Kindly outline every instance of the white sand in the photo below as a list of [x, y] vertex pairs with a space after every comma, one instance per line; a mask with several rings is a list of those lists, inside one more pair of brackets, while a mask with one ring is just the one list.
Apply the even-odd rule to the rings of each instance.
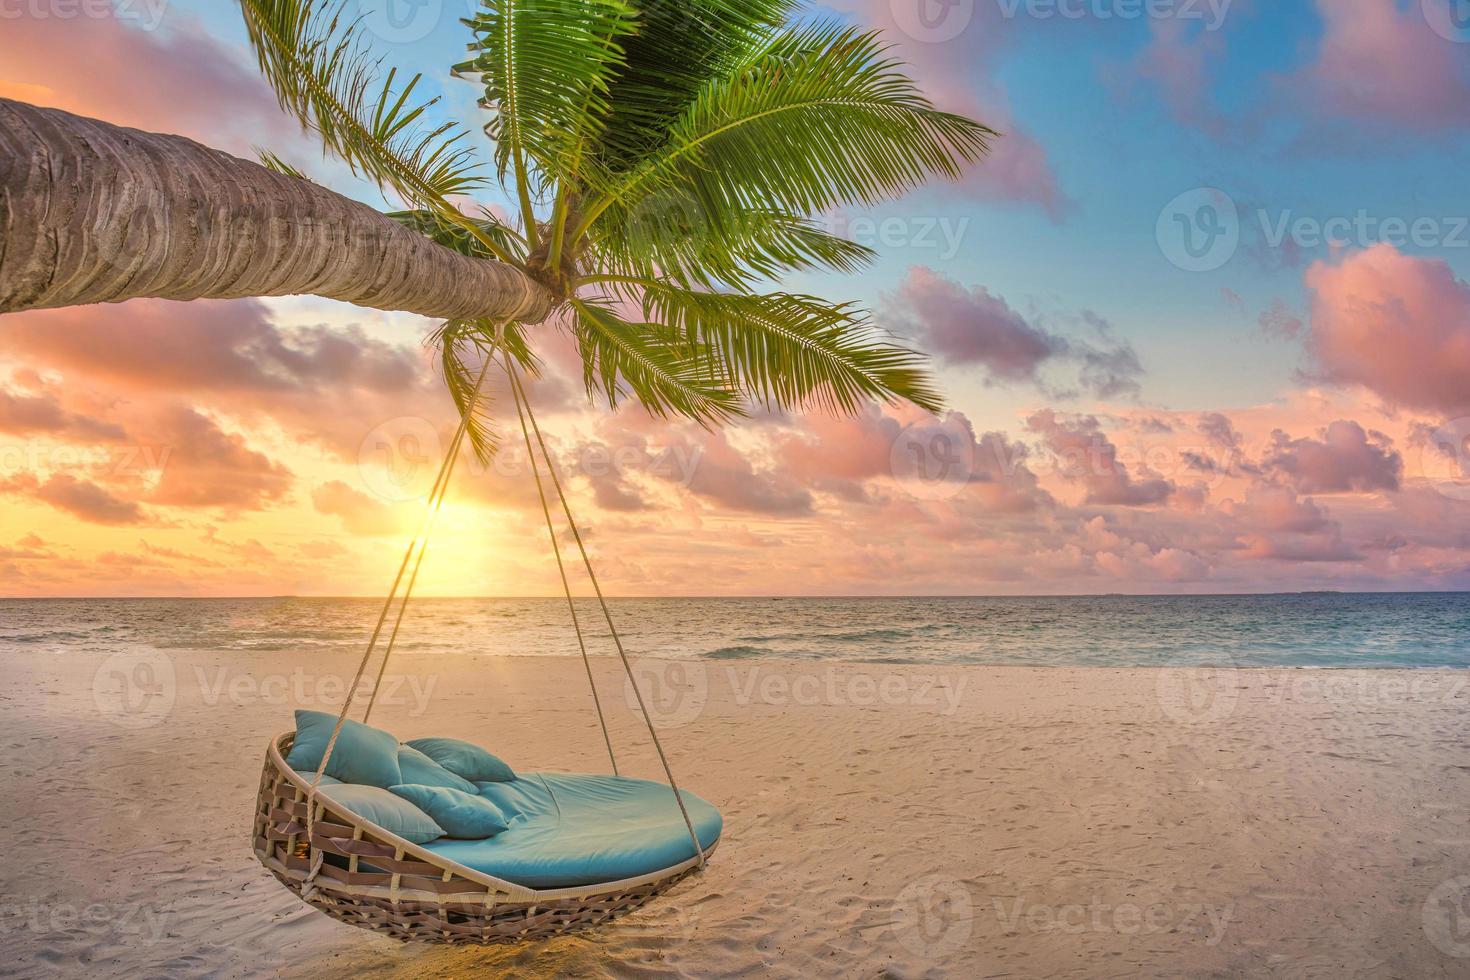
[[[294, 687], [292, 657], [181, 654], [164, 661], [8, 654], [0, 670], [0, 727], [4, 748], [2, 975], [451, 976], [471, 971], [522, 976], [1240, 976], [1464, 976], [1470, 973], [1470, 902], [1457, 911], [1470, 875], [1470, 674], [1463, 672], [1249, 671], [1204, 678], [1187, 671], [789, 665], [750, 661], [687, 667], [683, 702], [663, 701], [671, 759], [683, 782], [724, 810], [726, 835], [709, 869], [648, 909], [591, 934], [530, 947], [485, 950], [403, 946], [328, 920], [298, 903], [257, 865], [248, 847], [250, 815], [267, 737], [289, 728], [291, 706], [323, 706], [314, 682], [350, 673], [348, 658], [326, 658]], [[520, 769], [600, 770], [602, 759], [579, 660], [480, 659], [424, 664], [405, 657], [425, 706], [405, 684], [373, 720], [406, 737], [446, 733], [491, 745]], [[657, 772], [612, 662], [596, 663], [635, 775]]]

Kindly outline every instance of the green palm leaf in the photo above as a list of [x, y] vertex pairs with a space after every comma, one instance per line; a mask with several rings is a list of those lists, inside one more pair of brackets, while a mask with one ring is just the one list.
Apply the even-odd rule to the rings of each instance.
[[[866, 266], [875, 255], [871, 249], [823, 230], [809, 219], [776, 210], [752, 208], [721, 212], [687, 196], [654, 196], [626, 215], [609, 213], [594, 227], [597, 257], [602, 260], [604, 271], [642, 279], [662, 278], [689, 287], [748, 289], [757, 279], [774, 280], [788, 272], [821, 267], [850, 274]], [[621, 225], [615, 217], [627, 218]]]
[[396, 89], [397, 71], [390, 68], [385, 78], [353, 21], [343, 18], [345, 3], [320, 5], [307, 0], [240, 0], [247, 30], [261, 69], [283, 105], [356, 172], [394, 190], [407, 201], [421, 207], [436, 207], [453, 194], [466, 192], [482, 182], [469, 149], [461, 144], [466, 132], [454, 124], [426, 125], [424, 114], [438, 99], [416, 102], [411, 97], [422, 75], [415, 75], [400, 89]]
[[629, 322], [606, 302], [578, 299], [570, 301], [575, 316], [574, 331], [583, 361], [585, 381], [589, 394], [602, 393], [611, 408], [632, 394], [649, 412], [661, 417], [680, 415], [705, 424], [725, 422], [744, 414], [737, 395], [709, 370], [713, 353], [685, 340], [659, 324]]
[[678, 289], [654, 280], [642, 284], [644, 309], [650, 319], [675, 327], [695, 349], [712, 352], [716, 369], [728, 382], [768, 405], [821, 408], [841, 413], [854, 413], [868, 400], [896, 401], [903, 398], [931, 411], [940, 412], [943, 403], [924, 367], [926, 360], [920, 353], [886, 342], [866, 319], [849, 306], [835, 306], [813, 297], [782, 293], [763, 295], [708, 293]]
[[586, 210], [584, 228], [610, 207], [629, 210], [650, 195], [674, 188], [718, 210], [763, 207], [810, 215], [843, 203], [871, 204], [910, 190], [936, 174], [953, 177], [986, 152], [993, 131], [966, 118], [936, 110], [885, 51], [877, 34], [830, 24], [785, 31], [741, 68], [708, 85], [671, 129], [668, 141]]

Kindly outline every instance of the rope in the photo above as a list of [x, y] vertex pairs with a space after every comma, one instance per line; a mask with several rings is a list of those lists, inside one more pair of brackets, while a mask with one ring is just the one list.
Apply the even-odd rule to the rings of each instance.
[[[422, 541], [425, 545], [446, 493], [450, 475], [469, 426], [470, 414], [467, 410], [463, 415], [460, 425], [442, 462], [427, 504], [428, 508], [417, 535], [410, 541], [358, 668], [309, 789], [307, 800], [308, 807], [307, 836], [309, 841], [316, 821], [316, 794], [320, 782], [356, 695], [358, 687], [378, 641], [410, 560]], [[489, 372], [491, 359], [487, 358], [476, 384], [470, 403], [471, 411]], [[416, 564], [413, 577], [418, 576]], [[405, 592], [404, 605], [409, 596]], [[394, 635], [398, 632], [395, 622]], [[402, 619], [401, 608], [398, 621]]]
[[[617, 762], [597, 690], [583, 633], [573, 598], [545, 491], [519, 395], [515, 401], [527, 452], [535, 481], [552, 547], [587, 676], [597, 715], [609, 756], [614, 776], [619, 775]], [[509, 378], [513, 370], [508, 351], [502, 350], [502, 357]]]
[[546, 444], [513, 366], [507, 361], [507, 372], [519, 413], [523, 412], [522, 425], [529, 420], [576, 543], [631, 687], [693, 844], [700, 868], [704, 868], [706, 861], [704, 853], [643, 698], [586, 549], [577, 524], [573, 516], [555, 466], [547, 449]]

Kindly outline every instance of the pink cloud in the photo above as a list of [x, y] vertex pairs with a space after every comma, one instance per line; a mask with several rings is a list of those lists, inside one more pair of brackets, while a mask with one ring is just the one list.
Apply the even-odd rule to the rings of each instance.
[[58, 472], [51, 474], [44, 482], [31, 474], [22, 474], [9, 480], [0, 476], [0, 492], [35, 499], [86, 522], [107, 525], [143, 524], [148, 518], [136, 502], [122, 499], [97, 484], [70, 474]]
[[[924, 349], [955, 365], [981, 365], [985, 370], [987, 383], [1031, 382], [1050, 389], [1040, 374], [1048, 364], [1064, 362], [1076, 368], [1075, 386], [1101, 398], [1138, 395], [1143, 367], [1131, 344], [1115, 337], [1108, 322], [1086, 309], [1078, 316], [1084, 333], [1066, 337], [1026, 318], [1001, 297], [980, 286], [967, 287], [927, 267], [915, 265], [897, 291], [883, 297], [883, 319], [893, 331], [913, 337]], [[1075, 397], [1078, 392], [1069, 389], [1050, 392], [1058, 398]]]
[[352, 487], [340, 480], [332, 480], [314, 489], [311, 496], [314, 509], [322, 514], [339, 518], [345, 530], [353, 534], [364, 536], [381, 536], [397, 534], [402, 528], [404, 523], [392, 507]]
[[1338, 263], [1317, 262], [1306, 271], [1305, 284], [1312, 295], [1308, 349], [1323, 377], [1334, 382], [1363, 385], [1394, 404], [1452, 415], [1470, 415], [1470, 285], [1458, 280], [1444, 260], [1405, 256], [1389, 245], [1381, 244], [1348, 256]]
[[1031, 324], [1000, 297], [979, 286], [967, 290], [957, 282], [924, 266], [915, 266], [897, 292], [885, 301], [886, 318], [908, 328], [928, 351], [958, 365], [982, 364], [992, 378], [1002, 380], [1035, 380], [1039, 366], [1067, 350], [1067, 341]]
[[1062, 474], [1086, 487], [1085, 503], [1137, 507], [1164, 504], [1177, 489], [1171, 481], [1155, 477], [1135, 478], [1119, 460], [1116, 446], [1104, 434], [1097, 419], [1089, 416], [1065, 421], [1050, 409], [1042, 409], [1025, 421], [1028, 429], [1042, 436], [1049, 451], [1058, 459]]
[[299, 127], [279, 112], [274, 96], [241, 50], [222, 44], [191, 19], [173, 18], [162, 30], [143, 30], [116, 17], [6, 16], [0, 35], [0, 96], [52, 107], [148, 131], [178, 133], [253, 159], [253, 144], [280, 144], [297, 136]]
[[[8, 356], [112, 392], [115, 401], [148, 402], [172, 395], [245, 419], [270, 418], [301, 438], [323, 446], [339, 457], [355, 458], [365, 437], [382, 423], [404, 416], [452, 417], [453, 408], [423, 349], [391, 344], [368, 336], [358, 327], [276, 326], [268, 307], [256, 300], [175, 302], [136, 300], [121, 304], [7, 314], [0, 326]], [[82, 386], [70, 385], [72, 402], [84, 398]], [[110, 413], [114, 404], [97, 407]]]
[[925, 94], [943, 109], [974, 118], [1002, 134], [993, 144], [992, 153], [969, 172], [960, 186], [972, 197], [1039, 206], [1055, 221], [1061, 221], [1074, 206], [1060, 186], [1045, 148], [1012, 113], [1007, 93], [996, 76], [1002, 42], [1011, 24], [997, 4], [976, 3], [974, 20], [955, 38], [930, 44], [910, 36], [893, 16], [893, 4], [868, 0], [825, 0], [824, 5], [848, 14], [883, 33], [885, 39], [894, 46], [897, 58], [907, 62]]
[[1258, 486], [1250, 489], [1241, 503], [1227, 502], [1223, 511], [1234, 519], [1241, 534], [1246, 555], [1251, 558], [1305, 563], [1359, 561], [1364, 557], [1344, 542], [1340, 523], [1329, 519], [1325, 511], [1309, 499], [1298, 498], [1295, 492], [1285, 487]]
[[181, 507], [217, 507], [229, 509], [260, 510], [280, 502], [293, 486], [293, 475], [287, 467], [250, 448], [242, 435], [224, 432], [213, 420], [193, 409], [175, 405], [157, 414], [152, 435], [167, 453], [159, 459], [159, 478], [156, 486], [146, 497], [153, 505]]
[[1358, 423], [1351, 421], [1335, 421], [1328, 426], [1320, 439], [1302, 438], [1292, 439], [1278, 429], [1274, 434], [1272, 448], [1263, 461], [1264, 468], [1283, 475], [1299, 491], [1306, 493], [1326, 493], [1392, 491], [1398, 490], [1403, 467], [1402, 457], [1392, 449], [1391, 441], [1380, 432], [1366, 432]]
[[1470, 120], [1470, 76], [1462, 48], [1435, 34], [1420, 10], [1420, 2], [1398, 3], [1391, 0], [1317, 0], [1316, 6], [1325, 28], [1315, 61], [1289, 82], [1313, 111], [1348, 119], [1425, 130], [1459, 127]]

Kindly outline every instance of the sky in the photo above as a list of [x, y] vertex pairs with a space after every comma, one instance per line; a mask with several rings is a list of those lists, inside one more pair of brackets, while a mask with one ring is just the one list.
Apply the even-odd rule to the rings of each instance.
[[[831, 0], [804, 13], [880, 29], [934, 102], [1000, 130], [993, 153], [956, 182], [939, 181], [879, 209], [834, 211], [821, 220], [879, 252], [861, 275], [795, 275], [778, 287], [861, 303], [883, 329], [932, 355], [948, 408], [939, 418], [908, 405], [871, 407], [850, 418], [765, 412], [716, 433], [588, 401], [568, 339], [550, 325], [535, 336], [548, 369], [532, 394], [608, 592], [623, 595], [1178, 593], [1470, 589], [1470, 1], [1462, 0]], [[0, 316], [0, 596], [381, 594], [421, 516], [424, 495], [456, 419], [424, 341], [434, 322], [307, 297], [186, 303], [147, 301]], [[314, 148], [256, 75], [234, 5], [210, 0], [81, 0], [15, 5], [0, 32], [0, 95], [189, 138], [247, 157], [266, 146], [334, 189], [385, 208], [394, 205]], [[488, 466], [466, 459], [457, 472], [418, 591], [438, 595], [543, 595], [560, 587], [527, 462], [505, 429], [507, 450]], [[387, 62], [423, 74], [443, 116], [481, 127], [477, 88], [446, 73], [463, 56], [469, 0], [361, 0], [364, 18]]]

